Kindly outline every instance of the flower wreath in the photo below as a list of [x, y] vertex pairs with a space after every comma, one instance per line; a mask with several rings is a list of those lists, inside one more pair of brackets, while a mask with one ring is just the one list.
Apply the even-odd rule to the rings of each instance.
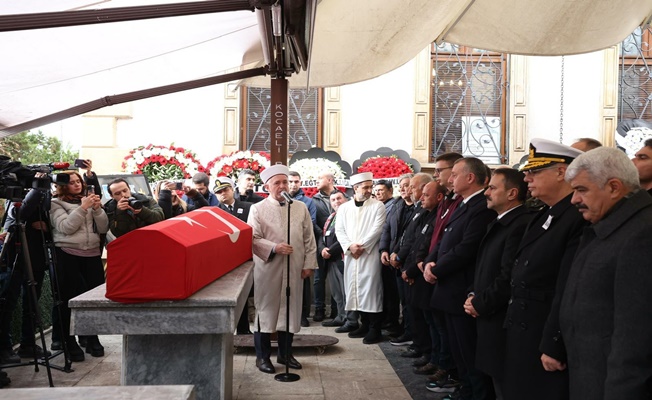
[[389, 178], [399, 177], [400, 176], [407, 173], [413, 173], [414, 171], [411, 165], [394, 155], [390, 156], [377, 156], [368, 158], [359, 166], [357, 171], [358, 173], [367, 172], [372, 172], [374, 179]]
[[228, 155], [222, 155], [208, 162], [206, 169], [210, 175], [214, 175], [218, 177], [223, 176], [227, 176], [235, 181], [238, 177], [239, 173], [244, 169], [251, 169], [255, 174], [257, 184], [263, 184], [259, 176], [264, 169], [270, 166], [270, 154], [263, 152], [255, 152], [247, 150], [243, 151], [234, 152]]
[[291, 164], [288, 168], [292, 171], [296, 171], [300, 174], [302, 181], [315, 180], [324, 172], [328, 171], [333, 175], [335, 179], [345, 179], [345, 174], [340, 166], [336, 162], [323, 158], [303, 158]]
[[205, 168], [199, 163], [194, 153], [181, 147], [176, 147], [172, 144], [168, 146], [154, 145], [150, 144], [146, 146], [140, 146], [130, 151], [122, 163], [122, 169], [126, 172], [134, 174], [141, 174], [146, 176], [151, 183], [165, 179], [187, 179], [199, 172], [205, 172]]

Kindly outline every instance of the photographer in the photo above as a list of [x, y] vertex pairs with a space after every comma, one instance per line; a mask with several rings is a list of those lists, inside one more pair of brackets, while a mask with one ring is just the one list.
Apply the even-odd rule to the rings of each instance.
[[123, 235], [136, 229], [142, 227], [164, 220], [165, 216], [161, 207], [157, 204], [155, 200], [143, 195], [136, 193], [132, 194], [128, 184], [123, 178], [118, 178], [108, 183], [108, 191], [112, 198], [105, 204], [104, 208], [109, 220], [109, 227], [112, 234], [116, 237]]
[[185, 193], [184, 197], [194, 200], [192, 204], [186, 202], [178, 196], [177, 189], [177, 183], [170, 181], [164, 180], [158, 182], [154, 191], [155, 196], [157, 196], [159, 206], [162, 208], [166, 220], [167, 219], [180, 215], [186, 212], [210, 205], [205, 198], [198, 190], [183, 186], [182, 189]]
[[[61, 313], [61, 324], [71, 361], [84, 361], [84, 354], [74, 337], [70, 335], [70, 310], [67, 302], [72, 298], [104, 283], [104, 272], [101, 259], [100, 236], [108, 231], [108, 218], [101, 206], [101, 196], [89, 191], [79, 172], [67, 171], [70, 176], [69, 184], [57, 184], [55, 198], [52, 199], [50, 216], [53, 240], [56, 247], [57, 273], [62, 302]], [[86, 341], [86, 352], [95, 357], [104, 356], [104, 349], [96, 336], [87, 336]]]
[[[192, 177], [192, 181], [195, 187], [194, 189], [199, 192], [206, 202], [211, 206], [219, 206], [219, 201], [215, 195], [209, 189], [209, 178], [207, 174], [202, 172], [198, 172]], [[198, 204], [196, 204], [196, 199], [192, 196], [185, 195], [181, 198], [190, 206], [197, 206], [202, 207]]]
[[[4, 307], [0, 319], [0, 363], [20, 363], [20, 357], [27, 358], [33, 358], [35, 353], [38, 358], [51, 354], [35, 344], [33, 320], [30, 314], [31, 308], [38, 305], [32, 304], [30, 288], [25, 275], [24, 264], [22, 253], [16, 264], [16, 269], [7, 289], [3, 294], [5, 301]], [[25, 223], [25, 232], [28, 245], [35, 285], [37, 300], [40, 299], [44, 276], [47, 268], [42, 235], [49, 238], [47, 222], [43, 220], [49, 208], [50, 200], [50, 192], [31, 189], [22, 202], [20, 216], [21, 222]], [[13, 352], [10, 329], [13, 312], [22, 290], [22, 312], [20, 346], [17, 355]], [[20, 243], [13, 234], [5, 243], [7, 247], [6, 261], [9, 268], [13, 267], [17, 249]], [[4, 226], [5, 232], [13, 231], [16, 223], [16, 209], [13, 203], [8, 201]], [[35, 178], [42, 178], [44, 174], [37, 173]], [[5, 241], [6, 236], [1, 240]]]

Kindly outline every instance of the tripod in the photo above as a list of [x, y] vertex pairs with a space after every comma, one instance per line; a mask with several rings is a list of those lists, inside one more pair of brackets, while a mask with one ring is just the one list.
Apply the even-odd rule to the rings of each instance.
[[[44, 355], [40, 358], [34, 350], [33, 359], [26, 363], [11, 364], [3, 366], [7, 368], [30, 365], [35, 365], [35, 372], [39, 371], [38, 365], [45, 365], [48, 375], [49, 385], [53, 387], [51, 367], [66, 372], [72, 372], [70, 359], [66, 348], [47, 357], [41, 314], [38, 304], [37, 283], [35, 279], [31, 255], [25, 225], [21, 218], [21, 203], [14, 203], [15, 215], [15, 221], [12, 225], [5, 241], [5, 245], [0, 254], [1, 259], [5, 259], [5, 253], [11, 245], [15, 245], [15, 256], [9, 285], [17, 284], [13, 280], [22, 278], [19, 273], [21, 266], [25, 281], [27, 291], [23, 307], [27, 307], [32, 336], [37, 327], [40, 335]], [[53, 255], [49, 252], [44, 230], [40, 231], [49, 270], [52, 295], [61, 321], [59, 306], [60, 302], [57, 277]], [[57, 356], [63, 352], [65, 357], [65, 365], [62, 367], [50, 364], [49, 360]], [[49, 228], [47, 221], [47, 216], [40, 213], [40, 222], [44, 224], [43, 228]], [[39, 210], [43, 211], [43, 203], [39, 202]], [[2, 313], [12, 312], [4, 307]], [[22, 264], [20, 261], [22, 255]]]

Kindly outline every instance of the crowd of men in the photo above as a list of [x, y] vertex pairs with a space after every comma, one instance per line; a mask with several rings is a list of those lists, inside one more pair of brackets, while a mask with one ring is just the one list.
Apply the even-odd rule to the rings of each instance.
[[[389, 338], [405, 357], [413, 358], [414, 373], [427, 376], [424, 389], [455, 399], [574, 399], [651, 398], [652, 352], [647, 343], [652, 325], [644, 309], [652, 281], [647, 230], [652, 230], [652, 198], [646, 190], [652, 190], [652, 139], [631, 160], [619, 149], [602, 147], [593, 140], [581, 140], [572, 147], [541, 139], [532, 139], [527, 162], [518, 169], [500, 168], [491, 171], [481, 160], [454, 153], [441, 154], [436, 160], [434, 176], [423, 173], [399, 177], [400, 196], [394, 197], [391, 182], [375, 180], [369, 172], [351, 176], [352, 199], [334, 187], [328, 173], [319, 178], [320, 192], [311, 201], [318, 204], [316, 217], [309, 220], [311, 204], [297, 195], [296, 175], [290, 174], [289, 190], [304, 212], [303, 232], [312, 223], [316, 241], [319, 270], [325, 274], [337, 309], [322, 324], [370, 345]], [[302, 368], [287, 348], [279, 350], [278, 361], [293, 368]], [[268, 353], [257, 351], [257, 366], [264, 372], [274, 372]], [[313, 270], [312, 250], [304, 245], [299, 269]], [[276, 329], [259, 325], [253, 331], [268, 333]], [[277, 330], [286, 330], [276, 308]], [[265, 262], [256, 258], [256, 268], [270, 270]], [[278, 249], [262, 252], [268, 257], [283, 250], [281, 242]], [[322, 319], [326, 302], [316, 302]], [[266, 235], [254, 232], [254, 242]]]
[[351, 175], [352, 197], [336, 188], [333, 175], [326, 171], [318, 177], [318, 192], [311, 199], [301, 190], [301, 176], [282, 165], [270, 166], [260, 174], [268, 198], [254, 194], [255, 173], [244, 170], [236, 182], [219, 176], [211, 192], [205, 173], [192, 177], [195, 187], [178, 199], [168, 182], [159, 187], [158, 202], [131, 193], [126, 182], [118, 179], [108, 186], [112, 200], [104, 206], [114, 237], [195, 207], [216, 205], [253, 227], [255, 318], [251, 326], [246, 307], [238, 323], [237, 334], [254, 334], [257, 369], [268, 374], [277, 371], [271, 360], [271, 336], [278, 332], [277, 363], [296, 369], [303, 368], [292, 352], [293, 335], [312, 321], [370, 345], [390, 338], [403, 357], [412, 358], [413, 373], [424, 376], [425, 390], [445, 394], [447, 399], [587, 399], [652, 398], [652, 349], [647, 344], [652, 332], [652, 323], [645, 309], [652, 287], [650, 232], [652, 228], [652, 141], [648, 139], [632, 161], [619, 149], [602, 147], [596, 140], [583, 139], [570, 146], [542, 139], [532, 139], [527, 161], [518, 169], [504, 167], [492, 170], [479, 159], [449, 152], [436, 157], [434, 175], [422, 173], [401, 175], [396, 198], [391, 181], [375, 180], [371, 172]]

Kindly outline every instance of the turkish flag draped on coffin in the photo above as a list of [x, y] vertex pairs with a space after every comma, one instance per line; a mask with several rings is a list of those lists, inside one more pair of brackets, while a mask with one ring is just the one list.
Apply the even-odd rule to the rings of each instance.
[[208, 284], [252, 258], [252, 228], [242, 221], [217, 207], [206, 207], [133, 231], [114, 240], [107, 247], [106, 297], [111, 300], [126, 303], [134, 303], [158, 300], [178, 300], [187, 298]]

